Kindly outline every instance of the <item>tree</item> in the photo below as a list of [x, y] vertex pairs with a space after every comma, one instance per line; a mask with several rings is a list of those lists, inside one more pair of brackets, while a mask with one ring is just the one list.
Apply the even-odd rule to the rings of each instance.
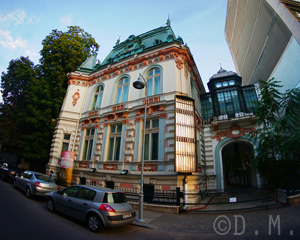
[[43, 48], [40, 52], [41, 56], [40, 62], [43, 75], [50, 85], [53, 110], [52, 114], [52, 118], [56, 119], [58, 117], [63, 100], [66, 92], [68, 80], [67, 79], [67, 74], [74, 71], [94, 52], [98, 51], [99, 46], [89, 33], [84, 32], [84, 30], [77, 26], [70, 26], [68, 31], [65, 32], [54, 30], [42, 41]]
[[254, 137], [258, 144], [258, 148], [256, 150], [256, 166], [259, 173], [266, 183], [270, 185], [283, 186], [285, 183], [287, 178], [294, 182], [299, 181], [300, 159], [299, 149], [300, 147], [300, 123], [299, 119], [300, 115], [300, 89], [298, 88], [292, 89], [282, 93], [279, 89], [282, 87], [274, 78], [267, 82], [261, 81], [259, 100], [256, 107], [256, 114], [257, 120], [261, 127], [255, 132]]
[[19, 150], [19, 155], [31, 163], [32, 168], [38, 170], [42, 170], [48, 160], [55, 124], [53, 120], [58, 117], [67, 87], [67, 73], [75, 71], [86, 58], [90, 56], [93, 52], [98, 50], [99, 46], [91, 36], [82, 29], [76, 26], [69, 28], [68, 32], [63, 32], [55, 30], [43, 40], [42, 45], [40, 64], [36, 66], [30, 61], [28, 57], [20, 57], [20, 59], [10, 61], [7, 73], [2, 72], [1, 81], [1, 85], [3, 94], [4, 104], [0, 106], [0, 142], [8, 146], [13, 146]]
[[3, 71], [1, 78], [1, 88], [3, 89], [2, 94], [3, 99], [5, 104], [14, 105], [21, 105], [25, 97], [25, 91], [28, 87], [30, 80], [35, 77], [34, 68], [34, 64], [30, 61], [28, 57], [22, 57], [21, 55], [20, 59], [11, 60], [7, 69], [8, 73], [6, 75]]
[[1, 85], [4, 103], [1, 107], [0, 111], [0, 121], [1, 133], [0, 140], [6, 149], [11, 152], [16, 153], [18, 149], [17, 142], [20, 138], [22, 127], [17, 123], [21, 121], [18, 117], [19, 112], [23, 110], [26, 105], [26, 98], [28, 98], [28, 91], [30, 83], [35, 77], [34, 63], [30, 61], [28, 57], [21, 57], [15, 60], [11, 60], [7, 69], [7, 73], [2, 72], [1, 79]]
[[30, 162], [31, 165], [35, 164], [36, 169], [41, 169], [45, 161], [48, 157], [52, 133], [55, 125], [51, 122], [51, 103], [46, 99], [49, 99], [49, 89], [48, 85], [43, 79], [39, 77], [39, 69], [30, 61], [28, 57], [20, 57], [20, 59], [12, 60], [10, 62], [7, 73], [2, 73], [1, 86], [3, 89], [3, 95], [4, 103], [1, 107], [0, 123], [1, 129], [1, 142], [8, 152], [14, 153]]

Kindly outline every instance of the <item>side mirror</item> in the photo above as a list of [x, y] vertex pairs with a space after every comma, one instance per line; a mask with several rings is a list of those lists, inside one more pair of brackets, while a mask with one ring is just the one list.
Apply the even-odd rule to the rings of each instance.
[[61, 194], [62, 196], [63, 192], [62, 190], [58, 190], [57, 192], [60, 196]]

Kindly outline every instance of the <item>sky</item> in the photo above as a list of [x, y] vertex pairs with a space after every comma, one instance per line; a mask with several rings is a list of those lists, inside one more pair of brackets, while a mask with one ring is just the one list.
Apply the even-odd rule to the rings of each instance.
[[122, 42], [132, 35], [136, 36], [162, 26], [170, 19], [172, 28], [176, 36], [180, 36], [190, 49], [207, 92], [207, 84], [209, 78], [219, 70], [221, 63], [222, 68], [231, 71], [236, 71], [225, 38], [225, 24], [227, 5], [227, 0], [216, 0], [212, 1], [202, 0], [153, 0], [149, 1], [137, 0], [90, 0], [86, 1], [72, 0], [2, 0], [0, 11], [0, 73], [7, 72], [7, 68], [11, 60], [29, 56], [30, 60], [35, 64], [39, 64], [40, 54], [42, 47], [41, 42], [55, 29], [65, 32], [68, 26], [78, 26], [91, 35], [100, 46], [97, 57], [102, 62], [112, 49], [118, 39]]

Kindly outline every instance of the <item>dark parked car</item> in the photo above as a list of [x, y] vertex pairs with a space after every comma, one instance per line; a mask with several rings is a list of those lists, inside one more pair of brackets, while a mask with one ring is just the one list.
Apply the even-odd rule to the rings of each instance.
[[59, 186], [55, 184], [54, 179], [51, 177], [45, 174], [37, 172], [31, 171], [25, 171], [21, 174], [16, 176], [14, 182], [15, 189], [16, 188], [18, 188], [25, 192], [26, 197], [29, 198], [33, 195], [36, 196], [47, 197], [47, 195], [51, 192], [59, 189]]
[[20, 169], [15, 166], [11, 166], [6, 163], [5, 163], [1, 166], [0, 171], [0, 178], [3, 180], [12, 182], [13, 181], [15, 177], [17, 172], [20, 172]]
[[78, 185], [73, 185], [63, 190], [50, 193], [47, 199], [47, 207], [48, 211], [53, 212], [56, 210], [86, 223], [89, 229], [93, 232], [98, 232], [105, 227], [112, 227], [126, 225], [132, 222], [135, 218], [136, 214], [132, 206], [127, 201], [124, 193], [110, 189], [92, 186]]

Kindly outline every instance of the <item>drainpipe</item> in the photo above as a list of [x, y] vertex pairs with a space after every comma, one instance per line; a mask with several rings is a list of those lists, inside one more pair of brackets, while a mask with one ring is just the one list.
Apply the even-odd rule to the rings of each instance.
[[185, 210], [187, 209], [187, 205], [186, 204], [188, 199], [187, 192], [187, 174], [185, 174], [183, 180], [183, 186], [184, 200], [184, 204], [183, 209]]
[[[208, 191], [208, 180], [207, 169], [206, 154], [205, 145], [205, 141], [203, 141], [204, 158], [204, 164], [205, 162], [204, 168], [205, 182], [206, 190], [206, 194]], [[201, 118], [201, 122], [202, 132], [203, 140], [204, 138], [204, 123], [203, 118]]]

